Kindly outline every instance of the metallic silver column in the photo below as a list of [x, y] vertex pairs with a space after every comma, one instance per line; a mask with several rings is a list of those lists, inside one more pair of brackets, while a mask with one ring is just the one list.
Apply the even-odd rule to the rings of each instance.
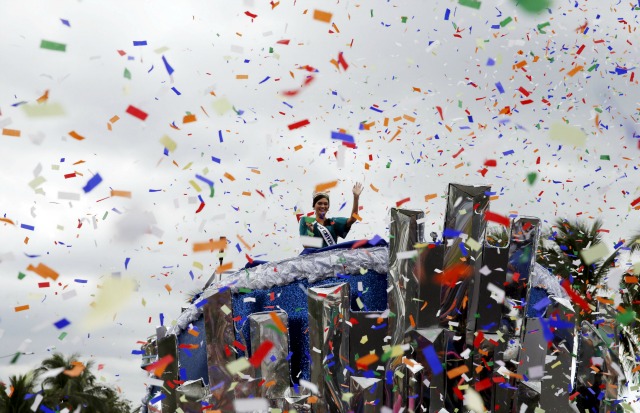
[[211, 396], [212, 410], [220, 410], [224, 412], [230, 412], [234, 410], [233, 405], [234, 393], [229, 391], [233, 379], [226, 369], [227, 364], [237, 358], [231, 349], [235, 338], [232, 311], [231, 291], [227, 290], [223, 292], [216, 292], [207, 298], [207, 302], [203, 308], [206, 339], [207, 361], [209, 381]]
[[176, 389], [178, 402], [178, 406], [186, 413], [201, 413], [203, 407], [201, 402], [207, 400], [209, 396], [209, 390], [201, 377], [200, 379], [186, 382], [181, 385]]
[[[177, 338], [173, 333], [158, 340], [158, 355], [159, 359], [169, 355], [173, 357], [173, 361], [166, 367], [160, 378], [166, 382], [162, 389], [162, 393], [166, 396], [162, 401], [162, 412], [171, 412], [175, 411], [177, 404], [176, 405], [177, 400], [175, 387], [176, 385], [172, 382], [179, 379], [178, 362], [178, 357]], [[175, 386], [172, 389], [171, 385]]]
[[379, 412], [382, 406], [383, 388], [383, 384], [381, 380], [376, 378], [370, 378], [351, 376], [350, 379], [350, 391], [352, 395], [350, 402], [350, 411], [354, 413], [375, 413]]
[[262, 387], [262, 397], [269, 398], [278, 398], [283, 397], [285, 391], [289, 388], [290, 380], [290, 371], [289, 362], [287, 358], [289, 352], [288, 331], [281, 332], [272, 317], [272, 313], [277, 317], [285, 328], [288, 329], [288, 317], [285, 311], [276, 311], [274, 312], [266, 312], [254, 313], [249, 316], [251, 344], [251, 353], [253, 354], [262, 343], [267, 340], [273, 343], [273, 347], [269, 352], [255, 372], [255, 378], [263, 378], [265, 382]]
[[336, 285], [308, 288], [309, 333], [311, 360], [311, 382], [318, 386], [318, 401], [312, 405], [312, 410], [319, 413], [332, 412], [348, 412], [348, 405], [342, 399], [342, 393], [349, 385], [347, 368], [349, 360], [349, 334], [346, 323], [350, 317], [350, 305], [349, 284], [343, 283]]

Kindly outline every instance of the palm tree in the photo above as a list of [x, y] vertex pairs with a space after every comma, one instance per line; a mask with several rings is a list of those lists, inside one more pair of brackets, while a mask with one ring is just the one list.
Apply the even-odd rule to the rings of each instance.
[[[34, 398], [26, 399], [27, 396], [36, 393], [36, 381], [39, 375], [35, 372], [30, 372], [25, 375], [11, 376], [10, 375], [8, 387], [5, 383], [0, 382], [0, 412], [13, 413], [29, 412], [34, 400]], [[7, 392], [8, 389], [12, 389], [10, 396]]]
[[[72, 411], [81, 405], [83, 411], [106, 413], [130, 413], [131, 407], [128, 401], [119, 398], [117, 393], [110, 387], [98, 385], [96, 377], [92, 372], [93, 362], [89, 361], [84, 365], [84, 369], [78, 375], [73, 377], [63, 373], [44, 379], [41, 384], [44, 395], [43, 404], [51, 408], [67, 408]], [[42, 361], [41, 366], [35, 371], [42, 373], [60, 368], [70, 370], [78, 365], [79, 354], [74, 354], [67, 358], [59, 353], [54, 353], [52, 356]]]
[[[629, 271], [622, 278], [620, 282], [620, 289], [623, 307], [628, 310], [629, 309], [635, 312], [637, 318], [640, 314], [640, 285], [638, 282], [638, 278], [640, 278], [640, 274]], [[640, 232], [637, 232], [630, 240], [627, 244], [630, 250], [630, 253], [640, 252]], [[636, 341], [640, 341], [640, 324], [635, 320], [627, 326], [635, 337]]]

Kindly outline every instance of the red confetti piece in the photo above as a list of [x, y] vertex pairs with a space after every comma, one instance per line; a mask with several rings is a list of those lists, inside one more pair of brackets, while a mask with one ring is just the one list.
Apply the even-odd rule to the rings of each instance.
[[410, 197], [406, 197], [408, 198], [405, 198], [401, 200], [396, 202], [396, 206], [398, 207], [410, 201]]
[[480, 392], [489, 388], [492, 387], [493, 384], [490, 378], [486, 378], [476, 383], [475, 384], [475, 390], [479, 392]]
[[148, 114], [145, 112], [131, 105], [128, 107], [125, 112], [143, 121], [147, 119]]
[[570, 297], [584, 310], [590, 314], [591, 310], [586, 300], [585, 300], [571, 288], [571, 284], [570, 284], [569, 280], [565, 279], [562, 283], [562, 286]]
[[489, 167], [496, 167], [497, 165], [497, 161], [492, 159], [490, 159], [485, 161], [484, 166]]
[[249, 358], [249, 362], [253, 367], [258, 368], [263, 360], [274, 346], [272, 342], [268, 340], [263, 342], [253, 354], [251, 358]]
[[638, 204], [640, 204], [640, 197], [631, 202], [631, 206], [634, 207]]
[[246, 12], [244, 14], [252, 18], [253, 19], [257, 17], [257, 15], [252, 13], [248, 11], [244, 11]]
[[203, 202], [202, 201], [200, 205], [196, 211], [196, 213], [198, 213], [202, 211], [205, 206], [205, 203]]
[[238, 341], [234, 339], [233, 346], [242, 351], [246, 351], [247, 347]]
[[346, 71], [347, 70], [349, 66], [347, 62], [345, 60], [341, 51], [338, 56], [338, 62], [341, 67]]
[[303, 120], [289, 125], [288, 124], [288, 129], [291, 130], [297, 129], [305, 126], [310, 124], [310, 121], [306, 119]]
[[441, 120], [445, 120], [443, 118], [443, 112], [441, 107], [440, 106], [436, 106], [436, 108], [440, 116]]
[[157, 361], [145, 367], [145, 370], [149, 371], [153, 371], [156, 377], [161, 376], [164, 371], [165, 371], [166, 367], [174, 361], [174, 357], [170, 354], [168, 354]]
[[289, 45], [290, 41], [289, 39], [285, 39], [277, 41], [277, 44]]
[[495, 222], [506, 227], [510, 227], [510, 219], [507, 217], [494, 213], [490, 211], [486, 211], [485, 215], [485, 219], [488, 221]]
[[457, 158], [464, 150], [464, 147], [462, 147], [458, 152], [453, 155], [453, 158]]

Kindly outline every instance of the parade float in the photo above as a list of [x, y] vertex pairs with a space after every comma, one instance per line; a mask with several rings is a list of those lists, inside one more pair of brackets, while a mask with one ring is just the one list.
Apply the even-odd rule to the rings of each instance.
[[[392, 208], [388, 242], [380, 238], [345, 243], [277, 262], [256, 263], [218, 278], [215, 274], [170, 327], [160, 327], [143, 348], [143, 368], [158, 376], [148, 390], [144, 409], [166, 412], [299, 411], [319, 412], [518, 412], [621, 411], [630, 407], [622, 398], [637, 381], [637, 374], [631, 376], [633, 359], [624, 355], [616, 341], [617, 329], [613, 323], [589, 323], [579, 313], [596, 309], [535, 260], [541, 229], [541, 219], [522, 216], [510, 219], [489, 211], [490, 187], [449, 184], [443, 236], [428, 243], [424, 238], [424, 212]], [[486, 242], [487, 221], [505, 226], [510, 235], [503, 246]], [[626, 342], [625, 349], [637, 349], [636, 343]]]

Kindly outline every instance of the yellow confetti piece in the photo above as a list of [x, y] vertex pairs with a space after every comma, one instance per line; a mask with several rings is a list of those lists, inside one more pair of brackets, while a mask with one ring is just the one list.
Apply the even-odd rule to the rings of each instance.
[[194, 181], [196, 180], [189, 180], [189, 182], [194, 189], [198, 192], [201, 192], [202, 190], [200, 186]]
[[194, 261], [192, 265], [193, 265], [194, 268], [199, 268], [197, 269], [203, 270], [203, 264], [199, 262], [195, 261]]
[[368, 342], [368, 337], [367, 335], [363, 335], [360, 341], [360, 344], [364, 344]]
[[222, 115], [231, 110], [232, 110], [233, 106], [226, 97], [224, 97], [215, 101], [212, 105], [213, 108], [216, 113], [221, 116]]
[[160, 143], [170, 152], [174, 152], [177, 147], [177, 143], [167, 135], [164, 135], [160, 140]]
[[604, 258], [609, 255], [609, 251], [607, 246], [603, 243], [599, 243], [594, 245], [589, 248], [581, 250], [580, 253], [585, 263], [589, 265]]
[[562, 142], [569, 145], [578, 146], [584, 146], [586, 142], [586, 135], [577, 127], [564, 124], [565, 123], [557, 122], [551, 125], [549, 133], [550, 139]]
[[117, 313], [125, 308], [131, 297], [136, 286], [135, 280], [129, 278], [111, 277], [105, 280], [96, 295], [96, 299], [90, 310], [87, 313], [84, 319], [79, 325], [86, 330], [92, 330], [100, 328], [110, 324]]
[[238, 359], [227, 364], [226, 367], [227, 370], [232, 376], [247, 369], [251, 366], [247, 358], [242, 357]]
[[64, 116], [65, 112], [63, 106], [59, 103], [52, 103], [48, 102], [43, 104], [26, 104], [20, 106], [27, 116], [33, 118], [41, 117], [60, 116]]
[[224, 305], [221, 308], [221, 312], [222, 310], [225, 315], [229, 315], [231, 312], [231, 311], [228, 306]]

